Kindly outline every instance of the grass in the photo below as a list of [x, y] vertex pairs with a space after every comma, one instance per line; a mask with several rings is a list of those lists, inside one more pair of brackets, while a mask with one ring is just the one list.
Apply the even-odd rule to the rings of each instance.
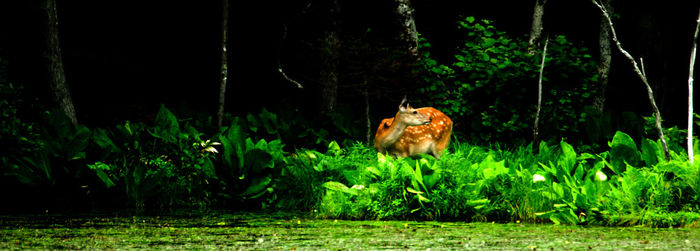
[[463, 220], [479, 222], [512, 222], [519, 221], [532, 223], [551, 222], [558, 224], [626, 226], [644, 225], [658, 227], [696, 226], [700, 217], [700, 186], [699, 165], [690, 165], [684, 155], [673, 152], [671, 161], [665, 161], [658, 142], [644, 139], [639, 148], [628, 135], [618, 132], [610, 145], [610, 150], [599, 153], [580, 153], [564, 141], [549, 145], [543, 142], [536, 153], [529, 146], [504, 149], [498, 146], [488, 148], [456, 142], [440, 160], [430, 157], [395, 159], [379, 154], [364, 146], [359, 145], [343, 148], [333, 144], [326, 153], [305, 150], [297, 151], [286, 168], [293, 170], [317, 170], [313, 172], [305, 172], [306, 176], [295, 180], [293, 187], [297, 190], [314, 191], [312, 196], [306, 194], [305, 201], [316, 200], [309, 204], [319, 217], [342, 219], [368, 219], [391, 220], [413, 219], [428, 220]]
[[541, 224], [537, 225], [513, 223], [503, 224], [423, 221], [358, 221], [314, 219], [301, 214], [264, 214], [215, 212], [207, 215], [143, 217], [87, 216], [27, 216], [0, 217], [0, 249], [205, 249], [307, 250], [384, 249], [430, 249], [434, 250], [455, 249], [649, 249], [700, 249], [700, 229], [665, 229], [645, 228], [589, 227]]

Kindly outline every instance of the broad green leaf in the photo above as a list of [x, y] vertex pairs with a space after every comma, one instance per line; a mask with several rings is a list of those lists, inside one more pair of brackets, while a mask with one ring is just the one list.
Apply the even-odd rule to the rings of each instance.
[[576, 164], [576, 154], [572, 146], [564, 141], [562, 140], [560, 143], [561, 151], [562, 153], [558, 161], [559, 166], [560, 166], [568, 173], [566, 174], [570, 174]]
[[97, 176], [103, 183], [106, 187], [107, 188], [109, 188], [115, 185], [115, 184], [103, 170], [99, 169], [98, 168], [95, 172]]
[[367, 166], [366, 169], [369, 173], [373, 174], [375, 178], [380, 178], [382, 176], [382, 172], [375, 166]]
[[423, 181], [423, 177], [419, 162], [418, 164], [417, 162], [416, 165], [416, 167], [413, 173], [414, 175], [415, 181], [416, 181], [422, 185], [424, 185]]
[[211, 158], [206, 157], [204, 160], [201, 167], [200, 167], [207, 178], [217, 178], [214, 165], [211, 159]]
[[611, 148], [610, 152], [611, 162], [614, 171], [618, 174], [624, 172], [626, 164], [624, 163], [628, 163], [632, 165], [636, 165], [640, 159], [640, 154], [637, 149], [636, 145], [630, 136], [622, 132], [618, 131], [613, 138], [613, 140], [610, 144]]
[[223, 157], [226, 165], [231, 168], [239, 168], [243, 167], [245, 159], [244, 160], [245, 145], [243, 140], [244, 136], [242, 129], [239, 123], [239, 118], [236, 117], [232, 123], [220, 137], [220, 141], [224, 149]]
[[94, 162], [96, 163], [86, 165], [89, 166], [87, 167], [93, 170], [104, 170], [106, 171], [111, 170], [111, 166], [102, 162]]
[[418, 198], [420, 202], [431, 202], [431, 200], [425, 197], [421, 194], [416, 194], [416, 195]]
[[356, 195], [358, 194], [358, 190], [349, 188], [344, 184], [339, 182], [332, 181], [328, 181], [323, 184], [323, 188], [324, 187], [330, 190], [346, 193], [352, 195]]
[[336, 157], [341, 153], [341, 149], [337, 142], [335, 141], [331, 141], [328, 146], [328, 151], [326, 151]]
[[162, 104], [157, 116], [156, 114], [155, 125], [154, 129], [149, 131], [150, 134], [155, 137], [166, 141], [173, 142], [180, 136], [179, 134], [181, 133], [178, 121], [174, 114], [163, 105]]
[[116, 145], [110, 138], [107, 134], [107, 131], [103, 129], [99, 128], [98, 128], [93, 131], [92, 138], [94, 143], [104, 152], [117, 154], [121, 152], [121, 150]]
[[646, 138], [642, 140], [641, 147], [641, 157], [643, 161], [647, 167], [651, 167], [657, 164], [658, 162], [658, 158], [657, 154], [659, 151], [657, 144], [653, 141]]
[[406, 190], [411, 193], [417, 194], [421, 194], [424, 193], [424, 192], [414, 189], [410, 187], [406, 187]]
[[257, 133], [259, 124], [260, 124], [256, 118], [253, 114], [249, 114], [246, 116], [248, 123], [248, 129], [255, 133]]
[[427, 175], [423, 175], [424, 185], [425, 183], [426, 188], [432, 190], [435, 185], [436, 184], [443, 179], [441, 170], [436, 170], [431, 174]]
[[253, 179], [253, 180], [251, 184], [245, 191], [241, 193], [241, 196], [246, 197], [253, 195], [258, 195], [255, 197], [259, 196], [259, 193], [264, 192], [266, 191], [266, 187], [271, 183], [272, 179], [269, 177], [261, 177], [263, 178], [259, 178]]
[[257, 149], [253, 149], [246, 152], [244, 156], [245, 161], [243, 166], [245, 171], [255, 174], [261, 174], [265, 173], [267, 168], [274, 168], [274, 162], [271, 155], [267, 152], [263, 150]]
[[72, 160], [77, 159], [83, 159], [85, 156], [85, 152], [84, 152], [87, 147], [89, 143], [90, 135], [90, 130], [86, 126], [80, 125], [76, 128], [75, 132], [71, 133], [71, 137], [68, 142], [63, 142], [64, 145], [58, 146], [65, 149], [66, 156], [65, 157]]
[[465, 204], [471, 207], [474, 207], [487, 204], [491, 201], [490, 200], [485, 198], [486, 199], [468, 200]]

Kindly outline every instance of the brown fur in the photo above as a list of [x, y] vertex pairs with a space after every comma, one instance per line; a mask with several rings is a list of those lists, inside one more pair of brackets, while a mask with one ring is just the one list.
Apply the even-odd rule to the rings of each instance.
[[[419, 112], [428, 116], [431, 120], [430, 124], [424, 125], [408, 126], [397, 142], [383, 149], [390, 154], [398, 157], [415, 156], [421, 153], [431, 154], [437, 158], [439, 158], [444, 150], [448, 145], [450, 140], [453, 123], [450, 118], [443, 113], [436, 109], [431, 107], [426, 107], [415, 109]], [[387, 134], [392, 128], [391, 126], [394, 122], [394, 118], [385, 118], [378, 128], [375, 137], [375, 149], [382, 150], [379, 143], [383, 138], [382, 136]]]

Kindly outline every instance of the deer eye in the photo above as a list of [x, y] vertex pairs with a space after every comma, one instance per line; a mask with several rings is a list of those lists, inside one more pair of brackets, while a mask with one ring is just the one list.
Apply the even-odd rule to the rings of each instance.
[[417, 114], [417, 111], [413, 111], [413, 114]]

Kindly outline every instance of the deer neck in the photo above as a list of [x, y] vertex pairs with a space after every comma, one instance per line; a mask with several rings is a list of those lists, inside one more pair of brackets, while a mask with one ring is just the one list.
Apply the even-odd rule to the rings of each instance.
[[399, 115], [398, 113], [394, 119], [394, 123], [388, 128], [388, 132], [383, 142], [384, 142], [383, 146], [390, 146], [395, 144], [401, 138], [405, 131], [408, 126], [407, 124], [400, 121]]

